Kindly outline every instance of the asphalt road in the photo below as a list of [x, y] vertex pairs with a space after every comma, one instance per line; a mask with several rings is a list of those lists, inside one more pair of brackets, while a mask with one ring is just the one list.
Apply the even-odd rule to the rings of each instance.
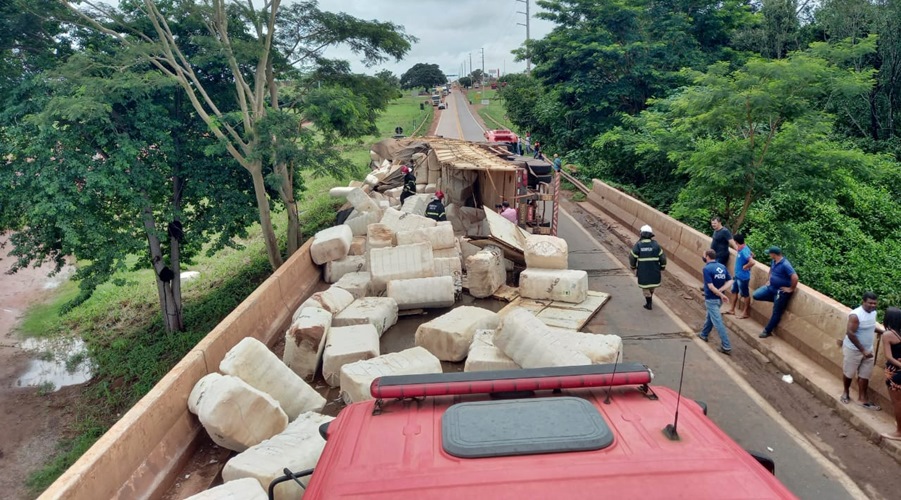
[[594, 333], [621, 335], [624, 343], [624, 360], [645, 363], [655, 374], [654, 384], [678, 389], [683, 347], [688, 346], [683, 391], [684, 396], [708, 403], [710, 418], [744, 448], [767, 454], [775, 460], [778, 478], [800, 498], [843, 499], [864, 496], [852, 480], [811, 445], [732, 369], [729, 358], [713, 350], [718, 341], [714, 331], [709, 345], [693, 339], [694, 332], [658, 301], [652, 311], [643, 309], [644, 299], [631, 272], [565, 211], [561, 211], [558, 234], [569, 242], [569, 268], [588, 270], [590, 289], [611, 294], [611, 299], [584, 329]]
[[446, 101], [448, 108], [442, 111], [439, 119], [439, 123], [435, 135], [451, 138], [461, 139], [476, 142], [484, 141], [484, 130], [475, 118], [467, 103], [466, 98], [460, 91], [451, 91], [447, 97]]
[[[596, 333], [621, 335], [624, 343], [624, 360], [647, 364], [655, 374], [654, 384], [678, 389], [683, 347], [688, 346], [683, 391], [684, 396], [708, 403], [710, 418], [744, 448], [767, 454], [776, 461], [777, 477], [801, 499], [828, 499], [867, 498], [845, 472], [832, 463], [761, 397], [730, 364], [730, 359], [714, 350], [719, 342], [714, 331], [709, 345], [693, 338], [695, 332], [658, 300], [653, 311], [643, 309], [644, 300], [631, 272], [565, 211], [561, 209], [558, 234], [569, 242], [569, 268], [588, 270], [590, 289], [611, 294], [611, 299], [584, 329]], [[441, 115], [436, 135], [481, 142], [483, 129], [473, 116], [462, 93], [452, 92], [447, 99], [449, 106]]]

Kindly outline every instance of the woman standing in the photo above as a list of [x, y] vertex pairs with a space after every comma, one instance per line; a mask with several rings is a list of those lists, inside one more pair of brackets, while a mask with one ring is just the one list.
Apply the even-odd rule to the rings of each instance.
[[894, 307], [890, 307], [886, 310], [884, 321], [885, 332], [882, 337], [886, 361], [885, 373], [887, 385], [896, 421], [896, 431], [889, 433], [883, 433], [882, 438], [893, 440], [901, 440], [901, 309]]

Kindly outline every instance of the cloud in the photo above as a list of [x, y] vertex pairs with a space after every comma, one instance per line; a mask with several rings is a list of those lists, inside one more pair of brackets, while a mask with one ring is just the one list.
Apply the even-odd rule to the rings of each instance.
[[[485, 69], [498, 69], [507, 73], [524, 71], [526, 62], [515, 62], [511, 51], [521, 46], [525, 38], [525, 28], [516, 23], [525, 23], [525, 16], [516, 12], [525, 10], [525, 3], [511, 0], [319, 0], [320, 9], [335, 12], [344, 12], [363, 19], [393, 22], [404, 27], [407, 33], [420, 39], [401, 62], [391, 61], [368, 69], [347, 47], [334, 47], [327, 50], [326, 57], [350, 60], [354, 71], [372, 74], [386, 68], [399, 76], [416, 63], [438, 64], [446, 74], [459, 74], [465, 63], [466, 73], [470, 71], [470, 53], [473, 68], [481, 68], [483, 47]], [[541, 38], [551, 31], [553, 24], [533, 17], [538, 8], [531, 0], [532, 19], [530, 29], [532, 38]]]

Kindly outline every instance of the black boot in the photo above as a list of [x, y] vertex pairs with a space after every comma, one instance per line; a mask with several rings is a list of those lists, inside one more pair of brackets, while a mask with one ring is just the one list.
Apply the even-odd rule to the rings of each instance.
[[645, 300], [646, 300], [646, 304], [643, 307], [648, 310], [652, 310], [652, 297], [646, 297]]

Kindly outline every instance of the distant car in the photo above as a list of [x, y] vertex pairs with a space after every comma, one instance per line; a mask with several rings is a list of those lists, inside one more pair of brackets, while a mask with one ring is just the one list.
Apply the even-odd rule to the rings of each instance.
[[446, 103], [442, 102], [440, 104], [439, 102], [438, 109], [441, 110], [446, 109]]
[[312, 475], [304, 496], [309, 499], [365, 498], [369, 499], [470, 498], [745, 498], [794, 499], [794, 495], [775, 478], [773, 461], [744, 450], [706, 417], [706, 405], [682, 397], [677, 433], [674, 427], [679, 398], [674, 390], [648, 386], [653, 376], [646, 366], [636, 363], [606, 365], [382, 377], [373, 381], [370, 391], [375, 399], [348, 405], [333, 422], [319, 428], [327, 443], [317, 466], [298, 475]]

